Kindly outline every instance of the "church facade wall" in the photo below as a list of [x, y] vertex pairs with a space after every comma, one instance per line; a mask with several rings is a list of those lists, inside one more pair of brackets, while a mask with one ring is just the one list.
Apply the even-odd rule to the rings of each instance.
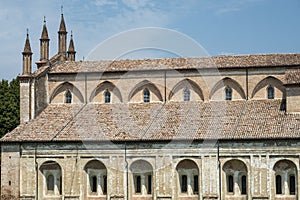
[[[1, 179], [2, 184], [1, 195], [10, 195], [24, 199], [63, 199], [70, 199], [74, 200], [85, 199], [172, 199], [176, 200], [193, 199], [219, 199], [221, 193], [221, 199], [299, 199], [298, 193], [299, 189], [299, 153], [300, 141], [273, 141], [252, 141], [220, 142], [219, 149], [217, 143], [209, 141], [187, 142], [172, 141], [166, 142], [155, 142], [115, 143], [111, 142], [87, 143], [68, 143], [6, 144], [2, 145], [2, 162], [11, 167], [3, 168]], [[281, 185], [278, 185], [278, 175], [282, 176]], [[49, 183], [53, 176], [53, 186]], [[282, 194], [276, 194], [280, 190]]]

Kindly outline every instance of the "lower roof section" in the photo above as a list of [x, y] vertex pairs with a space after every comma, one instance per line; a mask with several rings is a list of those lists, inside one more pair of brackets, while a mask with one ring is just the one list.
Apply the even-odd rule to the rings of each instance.
[[170, 140], [194, 140], [217, 139], [227, 140], [260, 139], [300, 138], [300, 114], [286, 114], [283, 108], [285, 103], [280, 100], [251, 100], [243, 101], [222, 101], [200, 102], [184, 102], [150, 103], [108, 104], [51, 104], [38, 116], [29, 122], [20, 125], [1, 139], [2, 142], [51, 141], [115, 141]]

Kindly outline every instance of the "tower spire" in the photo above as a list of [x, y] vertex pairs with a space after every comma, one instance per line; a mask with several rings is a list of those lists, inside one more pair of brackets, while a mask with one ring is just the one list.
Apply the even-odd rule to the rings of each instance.
[[71, 36], [69, 46], [67, 54], [68, 52], [68, 61], [75, 61], [75, 56], [76, 52], [74, 46], [73, 37], [72, 30], [71, 32]]
[[64, 60], [66, 59], [66, 48], [67, 34], [66, 27], [64, 19], [63, 13], [61, 13], [61, 20], [59, 29], [58, 34], [58, 52], [61, 56], [61, 59]]
[[28, 28], [27, 30], [26, 39], [23, 52], [22, 51], [23, 59], [23, 69], [22, 74], [25, 75], [25, 74], [27, 75], [31, 74], [32, 68], [31, 70], [32, 62], [32, 56], [33, 52], [32, 54], [29, 38]]
[[[40, 41], [40, 61], [46, 61], [49, 60], [49, 40], [50, 40], [48, 36], [48, 33], [46, 25], [46, 18], [44, 15], [44, 22], [41, 36]], [[40, 66], [39, 64], [38, 67]], [[46, 62], [42, 62], [44, 63]]]

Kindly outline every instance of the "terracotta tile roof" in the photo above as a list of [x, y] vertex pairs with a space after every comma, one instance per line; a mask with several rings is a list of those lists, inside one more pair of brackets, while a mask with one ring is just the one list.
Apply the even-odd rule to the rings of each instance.
[[169, 102], [165, 104], [161, 103], [141, 103], [119, 104], [101, 104], [73, 105], [69, 104], [49, 105], [38, 117], [27, 124], [22, 124], [14, 130], [3, 137], [2, 141], [89, 141], [140, 140], [158, 140], [187, 139], [261, 139], [284, 138], [300, 138], [300, 114], [288, 114], [280, 110], [281, 104], [281, 100], [251, 100], [247, 101], [230, 101], [208, 102]]
[[285, 73], [286, 84], [300, 84], [300, 70], [299, 68], [297, 69], [287, 69]]
[[196, 58], [167, 58], [155, 59], [133, 60], [119, 60], [111, 61], [107, 60], [97, 61], [88, 61], [64, 62], [56, 65], [51, 69], [50, 73], [65, 73], [88, 72], [116, 71], [143, 70], [171, 69], [179, 69], [202, 68], [213, 68], [248, 67], [266, 67], [283, 66], [300, 65], [300, 54], [262, 54], [260, 55], [241, 55], [219, 56]]

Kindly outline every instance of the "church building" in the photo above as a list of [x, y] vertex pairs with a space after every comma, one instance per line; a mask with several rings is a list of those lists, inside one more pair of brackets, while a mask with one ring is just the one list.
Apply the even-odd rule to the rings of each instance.
[[32, 72], [32, 54], [28, 32], [24, 48], [22, 74], [18, 76], [20, 83], [20, 125], [1, 139], [1, 199], [42, 200], [213, 200], [300, 200], [300, 54], [274, 54], [211, 56], [195, 58], [172, 58], [123, 60], [75, 61], [76, 53], [72, 33], [68, 41], [66, 25], [62, 14], [58, 34], [58, 51], [54, 56], [49, 56], [49, 38], [45, 21], [40, 40], [40, 59], [36, 62], [37, 70]]

